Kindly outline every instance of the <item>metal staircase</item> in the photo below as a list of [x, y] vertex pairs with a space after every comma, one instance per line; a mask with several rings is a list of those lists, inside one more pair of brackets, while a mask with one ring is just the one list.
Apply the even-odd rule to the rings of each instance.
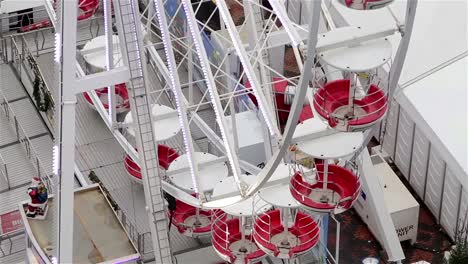
[[145, 195], [150, 226], [152, 236], [155, 259], [155, 263], [166, 264], [172, 264], [171, 250], [169, 242], [169, 235], [167, 216], [165, 208], [161, 185], [161, 179], [157, 162], [157, 144], [154, 139], [153, 122], [151, 115], [151, 105], [150, 101], [149, 90], [146, 85], [145, 74], [146, 76], [146, 64], [144, 60], [144, 52], [143, 39], [139, 17], [138, 4], [137, 0], [114, 0], [114, 6], [119, 33], [120, 46], [122, 50], [124, 63], [129, 67], [130, 75], [130, 79], [127, 86], [129, 90], [132, 113], [137, 131], [136, 136], [140, 166], [143, 174], [143, 183]]

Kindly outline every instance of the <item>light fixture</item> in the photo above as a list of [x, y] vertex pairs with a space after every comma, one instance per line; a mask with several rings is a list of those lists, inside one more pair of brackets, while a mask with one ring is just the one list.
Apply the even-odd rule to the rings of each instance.
[[363, 259], [362, 264], [379, 264], [379, 260], [377, 258], [373, 257], [365, 257], [367, 258]]
[[[229, 143], [226, 131], [225, 132], [226, 125], [223, 118], [224, 118], [223, 110], [219, 100], [215, 97], [218, 95], [211, 72], [209, 72], [209, 67], [210, 67], [206, 52], [201, 46], [202, 41], [200, 38], [201, 34], [194, 16], [191, 4], [188, 0], [183, 0], [182, 2], [184, 10], [185, 11], [188, 24], [196, 50], [201, 66], [205, 80], [207, 86], [215, 115], [217, 123], [218, 123], [222, 139], [231, 167], [233, 175], [238, 185], [240, 185], [240, 179], [238, 165], [238, 161], [234, 159], [233, 151]], [[232, 118], [235, 118], [235, 113], [231, 113]]]
[[161, 9], [164, 13], [164, 8], [160, 2], [160, 0], [154, 0], [156, 13], [160, 27], [161, 35], [163, 42], [165, 55], [167, 59], [171, 88], [173, 92], [177, 110], [179, 123], [181, 127], [183, 140], [190, 171], [194, 192], [198, 194], [199, 193], [198, 186], [198, 181], [195, 174], [195, 163], [191, 154], [189, 153], [193, 153], [188, 137], [189, 137], [189, 127], [185, 125], [184, 118], [184, 111], [182, 111], [183, 106], [181, 102], [181, 96], [180, 92], [177, 88], [175, 74], [177, 74], [177, 68], [175, 64], [175, 59], [171, 56], [170, 52], [172, 52], [172, 44], [168, 40], [169, 36], [165, 34], [170, 31], [169, 30], [164, 16], [162, 18]]
[[283, 4], [276, 0], [269, 0], [270, 5], [282, 24], [291, 40], [293, 45], [297, 47], [301, 41], [301, 40], [297, 32], [292, 25], [290, 20], [286, 12], [285, 11], [284, 6], [280, 6]]
[[[104, 2], [104, 27], [106, 40], [105, 42], [106, 64], [108, 72], [112, 67], [111, 62], [111, 58], [109, 52], [113, 35], [110, 35], [110, 39], [108, 38], [109, 34], [108, 29], [110, 21], [108, 21], [108, 18], [112, 16], [107, 12], [109, 12], [108, 7], [108, 1], [112, 1], [110, 0], [103, 0]], [[107, 92], [108, 98], [108, 113], [109, 121], [112, 122], [113, 107], [114, 107], [115, 102], [112, 101], [112, 90], [110, 86], [107, 87], [108, 90]]]
[[250, 82], [253, 91], [257, 99], [258, 106], [267, 126], [271, 136], [277, 135], [277, 128], [275, 127], [267, 109], [268, 105], [265, 105], [266, 100], [263, 95], [259, 88], [259, 84], [254, 72], [253, 68], [249, 61], [248, 57], [246, 53], [243, 49], [243, 45], [239, 40], [240, 38], [238, 33], [235, 29], [235, 25], [231, 18], [226, 5], [225, 1], [216, 1], [216, 4], [230, 36], [234, 47], [243, 66], [245, 74]]
[[54, 175], [58, 175], [59, 169], [59, 159], [60, 161], [59, 153], [59, 149], [58, 145], [54, 145], [53, 148], [53, 171]]
[[61, 50], [62, 48], [61, 37], [60, 33], [56, 32], [55, 35], [55, 49], [54, 58], [55, 62], [60, 63], [61, 59]]

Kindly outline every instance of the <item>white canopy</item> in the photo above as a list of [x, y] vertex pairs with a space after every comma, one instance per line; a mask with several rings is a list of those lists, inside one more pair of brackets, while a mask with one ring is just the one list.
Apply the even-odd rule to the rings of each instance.
[[[467, 151], [468, 141], [467, 118], [468, 104], [467, 91], [468, 61], [466, 54], [468, 50], [467, 37], [467, 4], [466, 0], [441, 1], [419, 0], [413, 32], [408, 52], [399, 83], [404, 89], [402, 93], [396, 95], [397, 100], [430, 139], [434, 147], [442, 155], [450, 168], [464, 186], [468, 186], [468, 156]], [[343, 18], [344, 24], [377, 27], [396, 22], [388, 8], [364, 12], [349, 9], [333, 0], [333, 5]], [[391, 8], [399, 21], [404, 22], [406, 1], [398, 0], [391, 4]], [[391, 39], [395, 54], [400, 37], [396, 33]]]

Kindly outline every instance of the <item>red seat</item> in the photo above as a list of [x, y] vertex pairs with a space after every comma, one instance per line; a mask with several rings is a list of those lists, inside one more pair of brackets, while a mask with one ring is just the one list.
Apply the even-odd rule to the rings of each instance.
[[364, 117], [358, 117], [358, 118], [349, 122], [349, 126], [360, 126], [373, 123], [375, 122], [384, 116], [387, 110], [387, 99], [383, 91], [379, 89], [376, 85], [371, 85], [368, 91], [368, 95], [364, 97], [364, 98], [360, 100], [356, 100], [357, 102], [367, 113]]
[[[227, 221], [215, 221], [213, 224], [212, 237], [213, 245], [215, 249], [223, 258], [232, 263], [238, 258], [233, 253], [230, 248], [231, 244], [238, 241], [242, 239], [242, 234], [240, 228], [240, 223], [239, 218], [235, 218]], [[245, 255], [244, 256], [244, 262], [247, 264], [265, 256], [265, 252], [260, 249], [258, 249]], [[245, 236], [246, 241], [252, 240], [250, 235]]]
[[[275, 94], [276, 111], [278, 116], [279, 122], [281, 126], [285, 126], [289, 116], [291, 106], [285, 104], [285, 98], [286, 88], [288, 85], [288, 81], [277, 77], [273, 77], [273, 87]], [[305, 120], [313, 117], [313, 114], [309, 106], [304, 106], [300, 115], [298, 123], [305, 121]], [[249, 92], [249, 97], [256, 106], [258, 106], [258, 103], [254, 94]], [[248, 90], [251, 86], [250, 83], [245, 81], [245, 86]]]
[[[329, 82], [319, 89], [314, 96], [314, 107], [319, 114], [321, 116], [328, 121], [331, 127], [336, 127], [338, 123], [338, 118], [334, 117], [333, 115], [338, 108], [349, 104], [349, 99], [350, 79], [341, 79]], [[377, 85], [370, 85], [370, 86], [365, 97], [361, 99], [354, 99], [353, 101], [354, 105], [359, 106], [366, 114], [348, 119], [347, 130], [353, 130], [357, 128], [366, 128], [372, 125], [383, 117], [387, 110], [387, 99], [385, 94]]]
[[[129, 109], [130, 109], [130, 105], [128, 91], [125, 84], [123, 83], [121, 84], [115, 85], [115, 94], [122, 99], [122, 103], [116, 105], [116, 111], [120, 113]], [[96, 89], [95, 91], [98, 97], [101, 98], [101, 96], [107, 96], [108, 94], [108, 88], [106, 87], [107, 88]], [[90, 96], [86, 91], [85, 93], [83, 93], [85, 100], [92, 106], [94, 106]], [[102, 104], [105, 109], [109, 109], [109, 104], [103, 102]]]
[[80, 0], [79, 3], [79, 8], [82, 12], [78, 17], [78, 21], [84, 20], [88, 18], [89, 18], [95, 14], [99, 7], [99, 0]]
[[313, 113], [311, 107], [309, 105], [305, 105], [307, 106], [304, 106], [300, 114], [299, 118], [299, 122], [301, 123], [308, 119], [313, 118]]
[[[203, 217], [208, 218], [210, 221], [204, 225], [197, 227], [191, 227], [186, 225], [185, 222], [186, 219], [192, 216], [195, 216], [197, 212], [197, 208], [193, 206], [187, 204], [179, 200], [176, 200], [176, 208], [172, 216], [172, 224], [178, 229], [179, 233], [184, 234], [188, 234], [189, 230], [191, 235], [203, 235], [209, 233], [211, 230], [211, 224], [212, 216], [217, 217], [226, 218], [225, 214], [220, 210], [219, 209], [209, 210], [205, 210], [199, 209], [199, 215]], [[224, 216], [221, 215], [222, 212]]]
[[263, 214], [257, 218], [254, 225], [254, 229], [253, 236], [257, 244], [271, 251], [275, 257], [279, 254], [279, 249], [277, 245], [271, 243], [271, 238], [275, 235], [280, 233], [284, 231], [284, 228], [281, 222], [280, 212], [281, 211], [277, 209]]
[[179, 155], [176, 150], [165, 145], [159, 144], [158, 147], [158, 155], [159, 165], [165, 169], [166, 170], [168, 169], [170, 165], [175, 159], [179, 157]]
[[294, 257], [294, 255], [298, 255], [303, 253], [316, 246], [319, 241], [320, 229], [317, 223], [311, 217], [304, 213], [299, 211], [296, 215], [295, 225], [291, 229], [290, 227], [290, 232], [298, 237], [300, 242], [297, 246], [293, 247], [290, 252], [290, 257]]
[[327, 211], [331, 211], [337, 208], [344, 210], [349, 209], [357, 198], [360, 188], [360, 181], [352, 171], [337, 165], [332, 164], [328, 165], [328, 178], [327, 189], [335, 192], [340, 196], [340, 200], [333, 203], [327, 203], [313, 200], [309, 197], [312, 191], [323, 189], [323, 178], [324, 164], [315, 164], [318, 172], [317, 182], [315, 184], [311, 184], [305, 181], [300, 173], [298, 171], [291, 179], [290, 189], [293, 196], [297, 201], [311, 209], [322, 212]]
[[237, 235], [236, 234], [240, 233], [239, 224], [239, 219], [235, 218], [227, 221], [217, 221], [213, 223], [212, 237], [212, 241], [213, 246], [217, 252], [230, 262], [234, 262], [236, 258], [229, 248], [230, 242], [230, 238], [231, 234]]
[[[159, 164], [163, 169], [167, 170], [172, 162], [177, 158], [179, 157], [179, 155], [176, 150], [165, 145], [159, 144], [158, 147], [158, 156]], [[140, 182], [142, 178], [140, 166], [135, 162], [133, 160], [129, 155], [126, 155], [124, 160], [124, 164], [127, 171], [132, 177], [133, 178]]]
[[[79, 0], [78, 5], [79, 10], [83, 11], [82, 12], [77, 18], [78, 21], [84, 20], [91, 17], [92, 16], [96, 13], [99, 7], [99, 0]], [[42, 28], [49, 27], [51, 24], [49, 20], [45, 20], [25, 26], [21, 27], [20, 30], [22, 32], [26, 32], [39, 29]], [[56, 5], [54, 0], [54, 2], [54, 9]]]
[[[298, 239], [297, 245], [289, 249], [288, 254], [289, 258], [293, 258], [309, 250], [313, 247], [316, 246], [319, 240], [319, 236], [320, 230], [318, 225], [314, 220], [314, 219], [302, 212], [297, 212], [294, 225], [287, 230]], [[274, 244], [270, 241], [272, 237], [284, 231], [284, 227], [281, 221], [280, 211], [277, 209], [266, 213], [258, 217], [255, 222], [253, 236], [257, 243], [271, 252], [266, 252], [278, 257], [280, 251], [280, 245]]]
[[36, 30], [42, 28], [49, 27], [50, 25], [50, 21], [48, 20], [44, 20], [42, 21], [25, 26], [21, 27], [20, 30], [22, 32], [26, 32]]

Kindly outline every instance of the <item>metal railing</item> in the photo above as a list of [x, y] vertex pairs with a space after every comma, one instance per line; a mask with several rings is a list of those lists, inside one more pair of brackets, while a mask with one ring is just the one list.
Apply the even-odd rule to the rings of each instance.
[[[335, 209], [348, 209], [357, 198], [360, 192], [361, 188], [360, 175], [354, 171], [354, 165], [347, 161], [344, 167], [344, 169], [348, 168], [352, 173], [355, 186], [353, 193], [352, 193], [344, 197], [339, 196], [342, 195], [336, 191], [332, 186], [339, 184], [332, 179], [337, 178], [342, 178], [341, 173], [336, 173], [331, 171], [319, 170], [314, 169], [314, 174], [313, 183], [309, 183], [304, 176], [305, 175], [304, 171], [299, 171], [291, 178], [289, 186], [293, 192], [300, 195], [303, 199], [310, 200], [316, 203], [321, 203], [320, 201], [316, 201], [309, 197], [319, 197], [324, 194], [328, 193], [331, 194], [331, 200], [326, 203]], [[325, 181], [323, 178], [325, 173], [328, 173], [329, 180], [325, 182], [328, 184], [328, 188], [324, 189]], [[339, 195], [338, 200], [335, 200], [335, 195]], [[314, 195], [315, 192], [318, 195]]]
[[0, 234], [0, 263], [2, 263], [2, 258], [17, 253], [24, 251], [26, 249], [26, 245], [27, 244], [22, 241], [19, 242], [21, 243], [15, 243], [15, 240], [12, 238], [18, 237], [25, 234], [25, 231], [24, 226], [23, 228], [6, 233], [2, 234]]
[[[0, 21], [0, 37], [12, 35], [22, 31], [22, 28], [27, 26], [33, 24], [49, 19], [46, 9], [43, 5], [42, 7], [36, 7], [31, 11], [19, 13], [16, 12], [8, 14], [2, 14]], [[6, 29], [5, 31], [2, 29]]]
[[7, 185], [7, 189], [10, 190], [11, 188], [9, 179], [8, 174], [7, 164], [6, 163], [3, 158], [1, 154], [0, 155], [0, 176], [4, 178]]
[[[306, 247], [293, 254], [301, 255], [313, 249], [317, 245], [320, 234], [320, 227], [314, 219], [305, 213], [299, 213], [302, 211], [297, 211], [291, 222], [288, 217], [288, 223], [284, 223], [282, 217], [282, 211], [280, 215], [279, 209], [275, 209], [270, 211], [258, 210], [257, 208], [254, 217], [254, 221], [253, 234], [256, 240], [257, 244], [262, 245], [267, 244], [271, 247], [275, 247], [279, 251], [279, 246], [273, 241], [273, 237], [288, 232], [292, 234], [287, 227], [289, 224], [293, 223], [293, 229], [295, 229], [297, 233], [293, 234], [295, 236], [288, 239], [295, 240], [294, 247], [289, 248], [280, 246], [284, 249], [287, 248], [289, 251], [296, 247]], [[289, 208], [282, 208], [285, 210], [289, 210]]]
[[[18, 33], [17, 31], [1, 32], [0, 30], [0, 40], [2, 41], [8, 39], [22, 37], [26, 38], [29, 42], [28, 41], [28, 46], [29, 50], [37, 56], [44, 53], [53, 52], [55, 48], [55, 36], [54, 38], [55, 31], [54, 27], [50, 26], [42, 28], [36, 29], [32, 31], [26, 32], [22, 32]], [[95, 15], [95, 16], [86, 19], [78, 22], [77, 27], [77, 43], [78, 45], [86, 42], [98, 36], [101, 30], [100, 24], [104, 17]], [[83, 30], [89, 31], [89, 34], [83, 34]], [[2, 52], [8, 48], [7, 45], [4, 49], [2, 45]], [[97, 25], [96, 28], [92, 26]]]
[[13, 70], [17, 75], [19, 79], [26, 89], [26, 90], [30, 90], [26, 87], [31, 87], [33, 91], [29, 91], [31, 98], [34, 91], [34, 81], [39, 82], [40, 87], [38, 87], [42, 92], [44, 97], [47, 96], [51, 106], [45, 112], [40, 110], [37, 102], [34, 102], [36, 108], [38, 108], [39, 112], [44, 114], [48, 121], [50, 128], [54, 128], [54, 110], [55, 104], [52, 92], [45, 81], [44, 75], [39, 67], [35, 57], [30, 50], [27, 41], [23, 35], [20, 36], [10, 36], [1, 40], [2, 47], [6, 47], [2, 51], [2, 59], [12, 65]]
[[[44, 183], [50, 193], [54, 193], [52, 179], [53, 175], [49, 175], [49, 174], [43, 165], [37, 153], [25, 131], [18, 121], [18, 119], [12, 109], [3, 93], [2, 93], [0, 89], [0, 100], [3, 100], [0, 104], [0, 110], [15, 131], [17, 139], [21, 144], [24, 148], [27, 156], [36, 170], [37, 175]], [[31, 175], [32, 178], [35, 175]]]
[[139, 253], [143, 262], [151, 261], [154, 257], [153, 253], [151, 232], [140, 233], [134, 223], [130, 221], [126, 214], [122, 210], [118, 210], [117, 215], [127, 233], [129, 237], [136, 246]]

